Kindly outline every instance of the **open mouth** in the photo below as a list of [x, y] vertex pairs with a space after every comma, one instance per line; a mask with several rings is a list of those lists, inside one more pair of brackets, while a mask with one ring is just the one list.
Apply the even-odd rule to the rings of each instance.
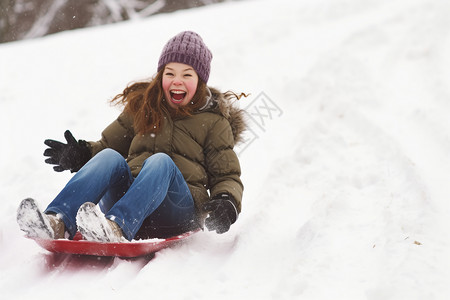
[[185, 97], [186, 96], [186, 92], [179, 90], [171, 90], [170, 93], [171, 98], [172, 102], [177, 103], [181, 103]]

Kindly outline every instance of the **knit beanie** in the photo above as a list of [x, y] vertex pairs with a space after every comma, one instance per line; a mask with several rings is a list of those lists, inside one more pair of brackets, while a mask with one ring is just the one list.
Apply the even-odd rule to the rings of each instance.
[[197, 33], [190, 31], [184, 31], [171, 38], [164, 47], [160, 56], [158, 64], [158, 72], [167, 64], [171, 62], [183, 63], [191, 66], [202, 80], [207, 84], [210, 72], [210, 66], [212, 58], [212, 54], [211, 52], [204, 43], [202, 39]]

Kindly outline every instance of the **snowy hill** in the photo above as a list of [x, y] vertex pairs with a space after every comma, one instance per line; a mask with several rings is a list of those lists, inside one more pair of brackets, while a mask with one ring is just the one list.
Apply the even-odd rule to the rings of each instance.
[[[254, 0], [222, 4], [125, 23], [58, 34], [46, 38], [0, 45], [1, 174], [0, 205], [0, 289], [5, 299], [122, 299], [126, 297], [137, 299], [446, 299], [450, 296], [450, 220], [450, 125], [448, 118], [450, 111], [450, 2], [437, 0], [360, 1], [356, 0], [301, 0], [297, 1]], [[69, 128], [78, 139], [97, 140], [103, 129], [120, 111], [106, 102], [132, 81], [153, 76], [162, 46], [174, 34], [187, 29], [199, 32], [214, 54], [210, 84], [223, 90], [252, 93], [239, 104], [248, 109], [251, 126], [247, 143], [237, 148], [241, 160], [245, 187], [242, 215], [227, 235], [202, 232], [185, 244], [159, 252], [153, 260], [94, 259], [51, 255], [23, 236], [15, 222], [15, 212], [20, 200], [31, 195], [46, 206], [70, 177], [70, 173], [58, 174], [43, 162], [44, 138], [62, 139], [64, 130]]]

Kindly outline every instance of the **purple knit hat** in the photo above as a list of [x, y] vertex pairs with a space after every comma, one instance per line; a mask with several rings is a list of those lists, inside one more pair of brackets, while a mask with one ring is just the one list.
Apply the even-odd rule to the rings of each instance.
[[197, 33], [190, 31], [184, 31], [170, 39], [164, 47], [158, 62], [158, 73], [167, 63], [176, 62], [186, 64], [192, 66], [200, 78], [207, 84], [210, 72], [210, 66], [212, 58], [212, 54], [211, 52], [204, 43], [202, 39]]

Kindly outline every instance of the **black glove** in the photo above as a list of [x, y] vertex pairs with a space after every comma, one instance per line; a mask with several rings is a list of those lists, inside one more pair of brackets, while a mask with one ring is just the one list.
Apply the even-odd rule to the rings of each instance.
[[206, 218], [205, 223], [206, 226], [209, 231], [215, 231], [219, 234], [223, 233], [228, 231], [231, 225], [237, 220], [238, 214], [235, 203], [235, 201], [232, 196], [226, 193], [222, 193], [215, 196], [208, 202], [203, 205], [204, 211], [209, 212], [209, 217]]
[[62, 143], [58, 141], [48, 139], [43, 142], [50, 147], [45, 150], [44, 155], [50, 157], [45, 160], [45, 163], [57, 165], [52, 168], [57, 172], [61, 172], [65, 170], [70, 170], [71, 172], [75, 172], [79, 170], [91, 157], [91, 152], [86, 141], [80, 140], [77, 142], [69, 130], [66, 130], [64, 134], [67, 144]]

